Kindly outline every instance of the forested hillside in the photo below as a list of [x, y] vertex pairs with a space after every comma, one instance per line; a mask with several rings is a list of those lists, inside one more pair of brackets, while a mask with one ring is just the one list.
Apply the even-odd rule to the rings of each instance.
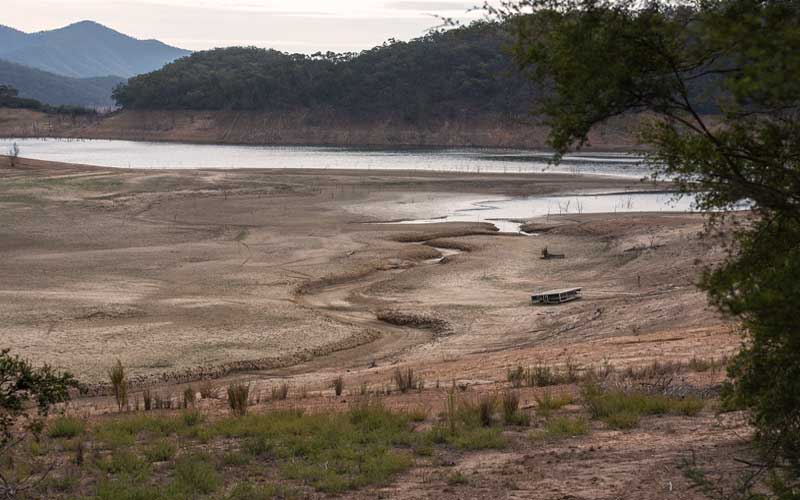
[[253, 48], [229, 48], [200, 52], [174, 62], [155, 72], [135, 77], [113, 94], [119, 104], [127, 109], [204, 110], [261, 110], [266, 111], [329, 110], [350, 118], [363, 119], [391, 117], [414, 123], [435, 119], [468, 119], [475, 114], [490, 115], [525, 116], [532, 95], [528, 81], [517, 73], [504, 49], [507, 39], [495, 24], [478, 24], [470, 27], [444, 32], [436, 32], [409, 42], [390, 41], [381, 46], [356, 54], [317, 54], [310, 56]]
[[53, 106], [66, 105], [82, 106], [91, 108], [106, 107], [112, 107], [114, 103], [111, 98], [111, 93], [114, 87], [125, 81], [117, 77], [102, 77], [78, 79], [63, 76], [5, 61], [0, 59], [0, 85], [9, 85], [19, 90], [21, 97], [34, 99]]

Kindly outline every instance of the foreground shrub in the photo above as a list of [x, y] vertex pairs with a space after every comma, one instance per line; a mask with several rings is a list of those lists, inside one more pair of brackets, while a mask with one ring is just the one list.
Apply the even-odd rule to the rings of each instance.
[[271, 389], [271, 400], [287, 400], [289, 391], [289, 386], [287, 383], [283, 383], [278, 386]]

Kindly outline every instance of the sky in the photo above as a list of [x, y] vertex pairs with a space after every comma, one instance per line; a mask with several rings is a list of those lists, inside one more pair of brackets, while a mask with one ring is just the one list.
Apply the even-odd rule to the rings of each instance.
[[436, 16], [455, 18], [464, 21], [480, 17], [480, 13], [468, 11], [483, 0], [184, 0], [1, 0], [3, 5], [0, 23], [27, 32], [53, 29], [84, 20], [92, 20], [136, 38], [145, 39], [155, 38], [169, 44], [192, 50], [238, 45], [251, 45], [291, 52], [311, 53], [319, 51], [356, 51], [373, 47], [390, 38], [405, 40], [424, 35], [426, 31], [442, 23]]

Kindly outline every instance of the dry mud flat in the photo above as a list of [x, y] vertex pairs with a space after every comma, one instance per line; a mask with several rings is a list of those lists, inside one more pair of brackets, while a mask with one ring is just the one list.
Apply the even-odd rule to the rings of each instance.
[[[302, 386], [309, 396], [262, 407], [341, 408], [348, 398], [334, 398], [329, 381], [343, 374], [350, 389], [387, 387], [396, 368], [413, 368], [428, 388], [419, 393], [386, 396], [388, 406], [429, 408], [431, 416], [442, 409], [446, 387], [455, 380], [468, 396], [505, 388], [507, 370], [520, 365], [638, 366], [654, 361], [716, 360], [734, 351], [740, 340], [730, 326], [715, 314], [694, 284], [702, 267], [723, 257], [718, 242], [703, 240], [703, 217], [692, 214], [567, 215], [528, 221], [538, 236], [496, 233], [488, 224], [372, 225], [386, 214], [363, 209], [400, 203], [422, 213], [428, 200], [469, 195], [529, 195], [584, 190], [642, 189], [640, 184], [616, 179], [547, 174], [526, 176], [387, 172], [261, 171], [211, 171], [177, 172], [114, 170], [26, 161], [13, 168], [0, 157], [0, 336], [4, 346], [29, 358], [70, 370], [88, 383], [101, 383], [110, 364], [119, 357], [139, 384], [159, 384], [159, 390], [178, 395], [183, 383], [205, 376], [249, 380], [256, 394], [266, 394], [279, 382], [289, 382], [294, 396]], [[589, 436], [552, 444], [533, 443], [521, 433], [507, 451], [474, 453], [453, 457], [452, 464], [424, 463], [385, 488], [360, 492], [356, 496], [475, 498], [639, 498], [695, 498], [678, 466], [695, 449], [700, 461], [713, 462], [741, 447], [747, 428], [738, 420], [724, 422], [707, 410], [695, 419], [673, 417], [648, 420], [636, 431], [623, 432], [599, 428]], [[532, 307], [528, 301], [532, 289], [584, 286], [585, 299], [556, 307]], [[80, 412], [104, 413], [113, 406], [107, 397], [77, 400]], [[715, 388], [724, 376], [717, 372], [689, 375], [692, 386]], [[544, 262], [538, 256], [543, 246], [568, 258]], [[457, 469], [469, 479], [454, 485], [445, 479]], [[224, 411], [224, 401], [203, 401], [207, 411]], [[536, 389], [522, 392], [523, 406], [533, 406]]]

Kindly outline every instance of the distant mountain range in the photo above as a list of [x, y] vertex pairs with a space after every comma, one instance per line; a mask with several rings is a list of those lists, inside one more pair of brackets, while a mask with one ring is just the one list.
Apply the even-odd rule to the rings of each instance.
[[190, 51], [172, 47], [156, 40], [138, 40], [91, 21], [83, 21], [59, 29], [29, 34], [6, 26], [0, 27], [0, 84], [9, 84], [18, 88], [21, 96], [34, 98], [49, 104], [75, 104], [89, 106], [111, 106], [111, 89], [116, 85], [135, 75], [151, 72], [178, 58], [189, 55]]

